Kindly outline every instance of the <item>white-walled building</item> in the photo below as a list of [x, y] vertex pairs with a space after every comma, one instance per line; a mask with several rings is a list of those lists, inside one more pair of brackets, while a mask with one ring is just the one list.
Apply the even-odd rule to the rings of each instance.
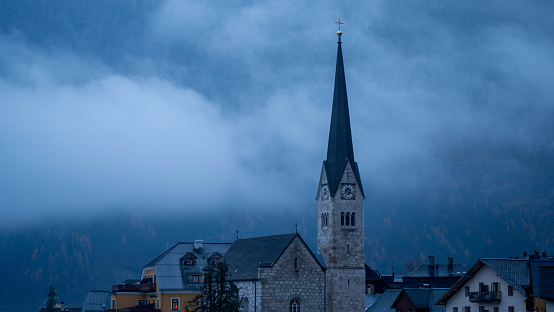
[[[547, 312], [554, 311], [553, 307], [548, 308], [548, 301], [535, 299], [533, 295], [534, 291], [532, 273], [534, 267], [541, 268], [554, 266], [554, 260], [548, 257], [537, 260], [530, 258], [486, 259], [479, 259], [467, 272], [436, 304], [441, 305], [446, 305], [446, 312], [515, 312], [536, 311]], [[534, 282], [538, 284], [538, 280]]]

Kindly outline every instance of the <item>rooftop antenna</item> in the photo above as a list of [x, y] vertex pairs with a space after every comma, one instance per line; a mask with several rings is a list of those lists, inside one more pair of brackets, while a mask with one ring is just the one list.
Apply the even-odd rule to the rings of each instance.
[[239, 237], [239, 230], [236, 230], [236, 238], [238, 241]]

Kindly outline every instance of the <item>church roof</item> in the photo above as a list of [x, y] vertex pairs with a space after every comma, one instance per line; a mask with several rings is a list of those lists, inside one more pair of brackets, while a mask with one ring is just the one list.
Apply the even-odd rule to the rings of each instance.
[[339, 186], [340, 181], [348, 161], [350, 163], [362, 194], [364, 194], [357, 164], [354, 159], [348, 104], [342, 51], [340, 38], [339, 36], [336, 69], [331, 122], [329, 136], [327, 158], [324, 162], [325, 170], [330, 188], [331, 196], [334, 196]]
[[[311, 251], [302, 239], [298, 233], [291, 233], [285, 234], [243, 239], [239, 239], [235, 241], [224, 256], [224, 260], [228, 263], [231, 276], [229, 280], [233, 281], [248, 280], [258, 280], [258, 267], [272, 267], [282, 254], [288, 247], [295, 237], [298, 237], [301, 241], [311, 253]], [[321, 265], [312, 253], [317, 263]]]

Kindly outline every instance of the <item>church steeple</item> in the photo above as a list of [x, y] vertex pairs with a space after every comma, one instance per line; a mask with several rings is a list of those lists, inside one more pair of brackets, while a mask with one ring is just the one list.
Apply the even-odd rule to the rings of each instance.
[[328, 145], [327, 158], [323, 163], [318, 190], [318, 251], [326, 265], [326, 304], [327, 312], [363, 311], [365, 306], [364, 227], [364, 196], [358, 167], [354, 157], [344, 68], [340, 37], [342, 33], [339, 27], [339, 35], [334, 90], [333, 103]]
[[342, 32], [337, 32], [339, 37], [338, 44], [335, 79], [333, 101], [331, 121], [328, 145], [327, 158], [324, 162], [325, 169], [330, 188], [331, 196], [334, 196], [338, 188], [342, 176], [348, 162], [350, 162], [354, 174], [359, 186], [360, 191], [363, 197], [363, 190], [358, 168], [354, 158], [347, 94], [344, 68], [341, 44], [341, 38]]

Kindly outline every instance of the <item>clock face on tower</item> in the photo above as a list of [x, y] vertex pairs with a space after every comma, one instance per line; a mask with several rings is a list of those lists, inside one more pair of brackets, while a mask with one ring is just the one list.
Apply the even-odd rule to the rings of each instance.
[[329, 190], [328, 185], [323, 185], [321, 191], [321, 199], [323, 200], [327, 200], [329, 197]]
[[351, 200], [355, 199], [355, 185], [353, 184], [342, 184], [341, 187], [341, 197], [342, 199]]

